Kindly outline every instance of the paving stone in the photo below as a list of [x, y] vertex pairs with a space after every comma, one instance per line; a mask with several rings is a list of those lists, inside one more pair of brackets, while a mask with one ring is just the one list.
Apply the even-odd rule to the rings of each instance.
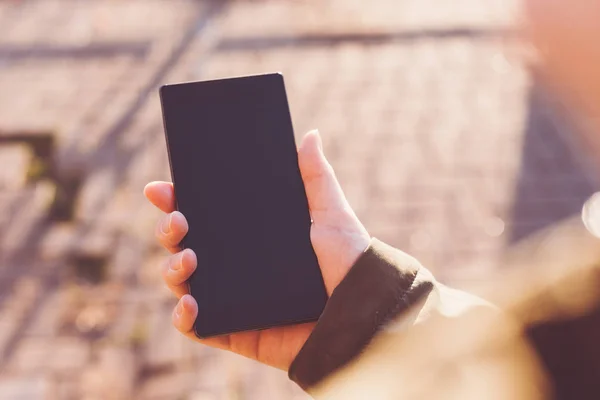
[[50, 371], [61, 372], [76, 371], [88, 364], [90, 353], [90, 345], [77, 338], [63, 338], [55, 339], [35, 337], [21, 339], [8, 367], [12, 371], [19, 373], [38, 373]]
[[[7, 356], [13, 349], [15, 339], [20, 337], [21, 330], [27, 317], [31, 312], [34, 305], [40, 294], [40, 284], [39, 280], [31, 277], [19, 277], [12, 282], [12, 287], [4, 293], [1, 312], [2, 330], [0, 334], [0, 354], [5, 361]], [[6, 277], [7, 273], [3, 270], [3, 276]]]
[[63, 372], [76, 371], [88, 364], [90, 357], [90, 344], [84, 341], [73, 338], [63, 338], [55, 341], [51, 346], [53, 348], [51, 369], [56, 371]]
[[27, 173], [31, 160], [31, 153], [27, 147], [23, 145], [7, 145], [0, 147], [0, 159], [2, 159], [3, 167], [0, 173], [0, 191], [13, 190], [23, 187], [26, 181]]
[[49, 367], [50, 362], [49, 357], [52, 350], [51, 350], [47, 339], [43, 340], [35, 339], [22, 339], [19, 344], [12, 358], [8, 368], [18, 373], [22, 373], [41, 372]]
[[80, 373], [72, 374], [62, 375], [59, 377], [54, 376], [53, 383], [53, 387], [54, 387], [52, 399], [63, 400], [73, 400], [82, 399], [79, 388], [79, 383]]
[[[0, 258], [8, 259], [13, 256], [15, 251], [23, 248], [24, 244], [29, 242], [29, 236], [36, 234], [31, 230], [39, 226], [39, 222], [45, 220], [46, 216], [54, 198], [55, 188], [50, 182], [40, 182], [34, 185], [26, 187], [21, 190], [2, 193], [0, 201], [3, 203], [3, 211], [7, 214], [6, 223], [3, 227], [3, 232], [11, 232], [0, 237], [0, 246], [2, 246], [3, 251]], [[33, 255], [30, 253], [25, 255]]]
[[28, 400], [33, 399], [48, 400], [52, 399], [52, 386], [51, 381], [43, 376], [33, 376], [25, 375], [21, 377], [0, 377], [0, 399], [5, 400]]
[[67, 306], [65, 293], [60, 291], [53, 291], [50, 293], [45, 294], [42, 304], [31, 312], [32, 320], [29, 322], [24, 334], [31, 336], [35, 336], [49, 340], [57, 335], [60, 327], [61, 315]]
[[[195, 399], [196, 394], [191, 394], [188, 388], [192, 385], [197, 374], [193, 371], [180, 369], [176, 369], [171, 371], [157, 374], [153, 378], [148, 380], [140, 387], [136, 389], [136, 398], [143, 400], [163, 400], [176, 398]], [[206, 399], [219, 399], [223, 397], [206, 397]]]
[[166, 304], [156, 304], [148, 310], [153, 312], [148, 312], [147, 319], [147, 340], [144, 355], [144, 363], [150, 368], [156, 368], [176, 366], [178, 364], [189, 364], [193, 355], [186, 347], [185, 343], [188, 339], [179, 333], [171, 324], [171, 315], [174, 305], [174, 301]]
[[81, 398], [94, 398], [116, 400], [123, 400], [133, 398], [135, 391], [135, 384], [137, 375], [139, 372], [139, 367], [136, 356], [129, 348], [118, 346], [105, 346], [99, 350], [98, 359], [97, 363], [90, 366], [84, 371], [80, 384], [80, 388]]
[[72, 224], [56, 224], [50, 228], [43, 238], [39, 248], [39, 256], [46, 261], [63, 261], [67, 259], [71, 252], [72, 243], [75, 241], [76, 227]]

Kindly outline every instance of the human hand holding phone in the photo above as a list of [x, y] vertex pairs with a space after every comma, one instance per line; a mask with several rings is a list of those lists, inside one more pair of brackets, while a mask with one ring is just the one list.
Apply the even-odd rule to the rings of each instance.
[[[185, 217], [175, 209], [175, 198], [172, 184], [165, 182], [152, 182], [146, 186], [144, 192], [149, 201], [166, 214], [157, 225], [156, 234], [160, 243], [173, 254], [166, 261], [162, 269], [162, 276], [169, 289], [180, 299], [173, 312], [173, 325], [188, 338], [213, 347], [231, 351], [277, 368], [287, 370], [312, 331], [316, 323], [285, 326], [256, 331], [249, 331], [199, 340], [192, 329], [198, 312], [198, 303], [189, 293], [187, 281], [196, 268], [197, 260], [193, 251], [189, 249], [180, 252], [179, 244], [189, 230]], [[349, 205], [338, 182], [331, 166], [324, 156], [318, 131], [311, 131], [304, 138], [298, 150], [298, 161], [308, 200], [312, 221], [310, 238], [319, 263], [327, 292], [329, 296], [345, 276], [356, 260], [369, 245], [370, 236]]]

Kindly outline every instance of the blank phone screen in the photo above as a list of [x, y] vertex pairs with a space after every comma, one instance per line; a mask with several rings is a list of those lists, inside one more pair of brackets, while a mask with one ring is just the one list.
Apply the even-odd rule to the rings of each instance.
[[199, 265], [189, 281], [192, 296], [197, 300], [199, 308], [195, 329], [197, 336], [204, 337], [314, 320], [320, 316], [327, 298], [319, 266], [310, 241], [311, 222], [307, 200], [299, 169], [292, 124], [283, 79], [280, 74], [264, 75], [162, 86], [160, 92], [168, 150], [178, 210], [184, 214], [189, 224], [189, 231], [181, 246], [195, 251]]

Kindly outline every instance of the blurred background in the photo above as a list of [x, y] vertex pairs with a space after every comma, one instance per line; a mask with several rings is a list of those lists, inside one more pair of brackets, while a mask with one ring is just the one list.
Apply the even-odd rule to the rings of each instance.
[[460, 287], [482, 279], [493, 270], [504, 268], [499, 261], [504, 250], [529, 234], [580, 211], [584, 200], [600, 187], [580, 140], [581, 134], [560, 102], [527, 65], [527, 45], [519, 39], [520, 6], [516, 0], [307, 0], [245, 1], [135, 0], [3, 0], [0, 5], [0, 399], [307, 399], [282, 372], [184, 340], [170, 324], [174, 300], [160, 282], [159, 269], [166, 254], [154, 241], [154, 226], [159, 214], [143, 199], [142, 189], [149, 180], [170, 180], [157, 88], [160, 84], [277, 71], [284, 72], [297, 138], [310, 128], [320, 128], [327, 153], [353, 207], [371, 234], [416, 256], [443, 281]]

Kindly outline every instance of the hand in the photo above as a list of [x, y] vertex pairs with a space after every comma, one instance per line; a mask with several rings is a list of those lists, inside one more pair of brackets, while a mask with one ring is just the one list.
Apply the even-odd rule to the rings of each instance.
[[[197, 262], [196, 256], [191, 249], [180, 251], [179, 244], [187, 232], [188, 226], [186, 219], [181, 213], [175, 210], [175, 201], [172, 183], [164, 182], [152, 182], [145, 187], [144, 192], [150, 202], [167, 214], [157, 225], [157, 236], [161, 244], [174, 254], [167, 259], [162, 271], [163, 278], [170, 290], [180, 299], [173, 313], [173, 324], [178, 330], [191, 339], [210, 346], [231, 351], [281, 369], [287, 370], [312, 331], [316, 323], [311, 323], [273, 328], [265, 330], [236, 333], [225, 336], [206, 339], [197, 338], [192, 329], [198, 310], [197, 302], [189, 294], [187, 280], [196, 268]], [[317, 131], [312, 131], [305, 136], [298, 152], [299, 164], [306, 191], [313, 223], [311, 229], [311, 241], [319, 262], [327, 291], [330, 295], [342, 280], [361, 253], [368, 247], [370, 240], [369, 235], [349, 205], [336, 178], [333, 170], [323, 154], [321, 140]]]

